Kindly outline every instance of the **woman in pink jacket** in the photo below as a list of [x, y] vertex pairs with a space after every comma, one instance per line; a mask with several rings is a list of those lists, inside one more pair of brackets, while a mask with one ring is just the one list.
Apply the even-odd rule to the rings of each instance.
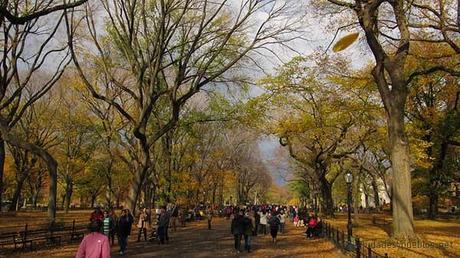
[[82, 241], [76, 254], [76, 258], [110, 258], [110, 245], [108, 237], [101, 233], [100, 233], [102, 226], [102, 222], [97, 220], [96, 221], [92, 221], [90, 225], [90, 229], [91, 233], [85, 236]]

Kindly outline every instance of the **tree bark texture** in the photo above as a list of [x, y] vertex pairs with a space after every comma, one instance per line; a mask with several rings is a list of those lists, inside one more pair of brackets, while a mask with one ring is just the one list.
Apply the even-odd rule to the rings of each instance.
[[393, 179], [392, 189], [393, 225], [393, 235], [409, 236], [414, 234], [413, 215], [411, 181], [410, 156], [407, 138], [404, 129], [404, 113], [403, 108], [400, 110], [395, 110], [392, 116], [389, 117], [389, 134], [391, 150], [391, 155]]
[[71, 204], [71, 199], [73, 192], [73, 182], [72, 178], [68, 177], [65, 181], [66, 181], [65, 195], [64, 206], [64, 211], [66, 214], [69, 212], [70, 202]]
[[324, 213], [328, 216], [333, 216], [334, 214], [333, 204], [332, 191], [332, 187], [325, 177], [321, 177], [320, 182], [321, 186], [320, 191], [321, 189], [322, 200], [321, 204], [322, 212]]
[[144, 184], [148, 170], [148, 165], [144, 163], [145, 164], [139, 164], [136, 168], [135, 174], [132, 182], [131, 185], [128, 198], [128, 207], [134, 215], [136, 210], [139, 198], [141, 194], [143, 184]]
[[0, 137], [0, 213], [2, 212], [3, 194], [4, 189], [3, 188], [3, 179], [6, 154], [5, 151], [5, 142], [1, 136]]
[[372, 188], [374, 195], [374, 204], [376, 209], [379, 209], [380, 207], [379, 190], [377, 182], [375, 177], [372, 177]]

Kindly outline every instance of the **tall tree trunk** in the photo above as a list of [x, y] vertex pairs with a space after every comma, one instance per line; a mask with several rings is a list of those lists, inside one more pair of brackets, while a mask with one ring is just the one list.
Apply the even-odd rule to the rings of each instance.
[[212, 194], [212, 206], [216, 205], [215, 204], [216, 196], [217, 187], [218, 187], [217, 185], [213, 185]]
[[[393, 213], [393, 196], [391, 193], [390, 198], [389, 204], [390, 208], [390, 213], [394, 214]], [[390, 191], [391, 192], [392, 192], [391, 188]]]
[[373, 175], [372, 177], [372, 188], [374, 196], [374, 204], [376, 209], [379, 209], [380, 206], [379, 191], [376, 179]]
[[365, 197], [364, 195], [365, 199], [365, 207], [366, 209], [369, 208], [369, 195], [366, 193], [364, 193]]
[[151, 214], [152, 207], [151, 203], [153, 188], [152, 190], [152, 185], [150, 181], [147, 181], [145, 185], [145, 194], [144, 207], [148, 209], [149, 214]]
[[97, 195], [93, 194], [91, 194], [90, 207], [90, 208], [94, 208], [96, 199], [97, 197]]
[[438, 204], [439, 196], [437, 192], [438, 191], [432, 191], [431, 189], [429, 197], [429, 206], [428, 215], [430, 219], [434, 219], [437, 218], [438, 212]]
[[109, 159], [110, 159], [108, 168], [106, 174], [107, 185], [106, 194], [106, 199], [107, 205], [109, 208], [113, 208], [112, 198], [113, 192], [114, 194], [113, 188], [112, 175], [113, 161], [113, 157], [110, 151], [109, 152]]
[[352, 198], [353, 218], [353, 225], [355, 225], [355, 226], [359, 225], [359, 209], [361, 201], [361, 192], [359, 188], [359, 187], [361, 180], [361, 175], [362, 175], [361, 171], [354, 171], [353, 173], [352, 192]]
[[195, 194], [195, 204], [198, 204], [199, 202], [199, 197], [200, 187], [198, 187]]
[[150, 169], [150, 151], [149, 147], [145, 141], [138, 144], [138, 151], [140, 162], [136, 162], [134, 166], [135, 173], [130, 189], [129, 193], [128, 208], [131, 210], [132, 214], [135, 214], [139, 198], [148, 173]]
[[433, 167], [429, 173], [429, 218], [434, 219], [438, 216], [438, 212], [439, 190], [439, 186], [443, 184], [441, 180], [442, 176], [441, 177], [442, 172], [445, 168], [444, 167], [444, 163], [447, 155], [448, 147], [448, 143], [446, 139], [443, 138], [438, 150], [439, 154]]
[[3, 194], [4, 189], [3, 188], [3, 180], [5, 161], [6, 156], [5, 149], [5, 142], [1, 136], [0, 137], [0, 213], [2, 212]]
[[14, 211], [17, 210], [19, 202], [20, 195], [23, 187], [23, 185], [27, 177], [21, 176], [17, 182], [16, 188], [13, 195], [11, 207], [10, 205], [9, 209], [10, 211]]
[[404, 104], [400, 105], [394, 105], [389, 113], [389, 136], [391, 151], [392, 172], [393, 176], [392, 184], [393, 230], [393, 234], [396, 236], [410, 236], [414, 233], [411, 183], [410, 156], [408, 146], [408, 140], [405, 133], [404, 124]]
[[165, 159], [166, 165], [166, 203], [170, 203], [171, 199], [172, 189], [172, 142], [174, 130], [169, 130], [164, 136], [164, 150], [166, 157], [166, 161]]
[[112, 200], [112, 195], [113, 191], [112, 186], [112, 179], [113, 178], [109, 177], [107, 179], [108, 183], [107, 181], [106, 198], [106, 202], [108, 207], [111, 208], [113, 207]]
[[457, 26], [460, 27], [460, 0], [457, 0]]
[[136, 211], [138, 207], [138, 205], [142, 190], [142, 172], [137, 172], [135, 176], [128, 195], [128, 207], [133, 215]]
[[65, 205], [66, 195], [66, 193], [64, 192], [61, 197], [62, 201], [61, 202], [61, 207], [60, 205], [61, 209], [64, 209]]
[[68, 177], [66, 179], [65, 199], [64, 204], [64, 210], [66, 214], [69, 212], [70, 202], [71, 204], [71, 199], [73, 192], [73, 182], [72, 178]]
[[155, 184], [152, 190], [151, 199], [151, 203], [152, 209], [155, 209], [156, 205], [155, 207], [156, 203], [155, 204], [156, 199], [156, 186]]
[[34, 192], [32, 196], [32, 204], [34, 209], [38, 208], [37, 207], [37, 204], [39, 195], [39, 191], [38, 190]]
[[137, 170], [134, 176], [134, 179], [131, 185], [129, 194], [128, 207], [131, 211], [134, 215], [135, 213], [140, 196], [141, 195], [142, 187], [144, 183], [148, 169], [147, 167], [140, 165], [139, 165], [136, 170]]
[[[15, 207], [14, 210], [18, 211], [20, 208], [20, 201], [18, 200], [14, 206]], [[18, 199], [19, 199], [21, 198], [20, 193], [19, 191], [19, 194]]]
[[223, 205], [225, 201], [224, 198], [224, 176], [221, 176], [219, 187], [219, 202], [222, 206]]
[[322, 212], [326, 214], [328, 216], [332, 216], [334, 215], [333, 202], [332, 193], [332, 189], [331, 185], [324, 176], [320, 178], [320, 182], [321, 186], [320, 189], [323, 201], [321, 203]]
[[439, 171], [435, 168], [430, 171], [431, 172], [429, 176], [429, 190], [428, 188], [429, 193], [428, 195], [429, 199], [428, 216], [431, 219], [436, 219], [438, 216], [439, 189], [438, 186], [440, 182], [437, 180], [439, 180], [438, 175]]
[[147, 207], [146, 204], [147, 200], [149, 197], [149, 190], [147, 182], [148, 181], [144, 182], [141, 193], [141, 197], [140, 198], [139, 203], [142, 204], [142, 208], [146, 208]]

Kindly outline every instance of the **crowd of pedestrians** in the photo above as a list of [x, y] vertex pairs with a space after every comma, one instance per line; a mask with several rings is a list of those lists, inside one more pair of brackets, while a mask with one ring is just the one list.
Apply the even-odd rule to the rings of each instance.
[[304, 233], [307, 238], [320, 237], [322, 230], [322, 220], [312, 211], [308, 212], [305, 208], [301, 209], [295, 206], [261, 205], [256, 206], [243, 207], [227, 206], [224, 210], [224, 215], [228, 219], [232, 218], [231, 225], [231, 233], [234, 237], [234, 247], [236, 252], [238, 253], [242, 251], [240, 241], [244, 238], [245, 243], [244, 250], [250, 252], [251, 248], [251, 237], [257, 236], [258, 234], [265, 235], [270, 234], [272, 243], [277, 243], [278, 233], [285, 233], [286, 221], [291, 221], [295, 227], [306, 227], [306, 232]]
[[[138, 227], [137, 241], [157, 241], [159, 245], [169, 244], [169, 227], [173, 231], [177, 231], [177, 223], [184, 227], [188, 212], [176, 205], [169, 205], [153, 210], [154, 214], [150, 214], [146, 208], [141, 209], [135, 218], [129, 209], [122, 209], [119, 218], [113, 209], [103, 211], [99, 206], [90, 214], [90, 232], [81, 243], [76, 256], [77, 258], [90, 257], [110, 258], [110, 246], [115, 244], [115, 237], [118, 241], [120, 255], [125, 255], [128, 243], [128, 238], [131, 233], [133, 223]], [[278, 233], [284, 233], [286, 221], [292, 221], [295, 227], [305, 226], [307, 228], [305, 234], [308, 239], [321, 234], [321, 220], [312, 211], [308, 212], [304, 209], [299, 210], [296, 206], [258, 205], [256, 206], [230, 206], [220, 209], [210, 206], [188, 211], [189, 218], [198, 219], [206, 219], [208, 231], [212, 229], [213, 216], [221, 215], [231, 220], [231, 233], [234, 238], [234, 248], [237, 253], [242, 252], [241, 241], [244, 240], [244, 251], [251, 252], [252, 238], [257, 236], [270, 234], [272, 243], [276, 244]]]
[[[105, 252], [106, 244], [110, 250], [110, 245], [115, 245], [115, 237], [118, 241], [120, 255], [125, 255], [128, 243], [128, 239], [132, 231], [133, 224], [136, 223], [138, 231], [137, 238], [137, 242], [144, 241], [156, 241], [160, 244], [167, 244], [169, 240], [168, 230], [171, 225], [173, 231], [177, 231], [177, 223], [179, 222], [181, 226], [185, 226], [185, 218], [184, 213], [180, 207], [172, 204], [155, 209], [153, 218], [146, 208], [141, 209], [136, 219], [129, 209], [121, 209], [119, 218], [113, 209], [108, 209], [103, 211], [100, 207], [96, 207], [90, 216], [90, 224], [89, 229], [91, 233], [86, 236], [81, 243], [76, 257], [80, 258], [85, 257], [92, 257], [105, 258], [110, 257], [110, 252]], [[104, 249], [99, 248], [100, 243], [104, 243]], [[212, 213], [208, 219], [210, 228]], [[99, 255], [95, 255], [96, 250], [99, 250]], [[99, 241], [92, 241], [97, 238]]]
[[231, 225], [231, 233], [234, 237], [234, 248], [237, 253], [241, 252], [241, 240], [244, 239], [244, 251], [251, 252], [251, 246], [252, 238], [260, 234], [265, 235], [270, 234], [273, 243], [277, 243], [278, 232], [284, 233], [286, 220], [289, 212], [289, 207], [283, 206], [259, 205], [261, 206], [238, 207], [229, 206], [224, 209], [224, 214], [228, 219], [232, 218]]
[[114, 245], [115, 240], [115, 236], [117, 236], [120, 249], [120, 255], [124, 254], [126, 250], [129, 235], [130, 235], [134, 219], [132, 213], [127, 209], [122, 209], [121, 212], [120, 217], [117, 217], [113, 209], [103, 211], [98, 207], [90, 214], [90, 224], [89, 229], [91, 233], [85, 236], [79, 247], [76, 257], [78, 258], [91, 257], [95, 257], [106, 258], [110, 257], [110, 245]]

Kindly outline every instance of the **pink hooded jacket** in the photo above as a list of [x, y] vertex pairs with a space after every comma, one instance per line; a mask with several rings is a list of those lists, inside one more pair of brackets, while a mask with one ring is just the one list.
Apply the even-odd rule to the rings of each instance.
[[94, 232], [85, 236], [82, 241], [80, 245], [77, 253], [75, 258], [110, 258], [110, 246], [108, 237], [98, 232]]

